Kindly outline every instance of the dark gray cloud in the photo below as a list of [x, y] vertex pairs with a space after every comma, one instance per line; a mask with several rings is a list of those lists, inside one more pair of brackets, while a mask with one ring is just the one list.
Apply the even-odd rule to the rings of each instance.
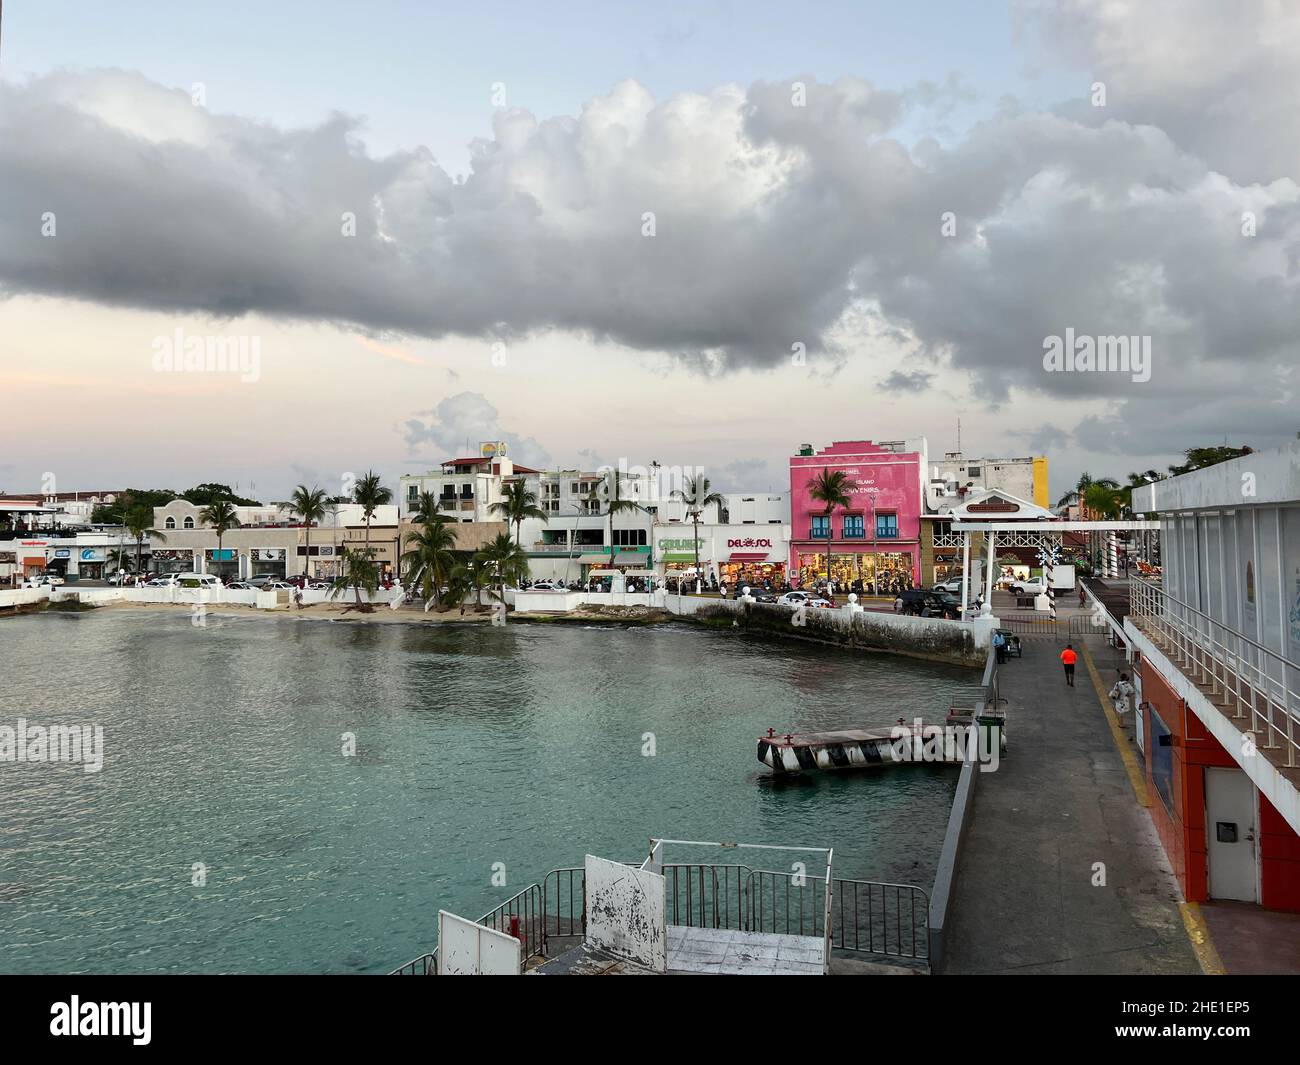
[[925, 371], [912, 371], [894, 370], [880, 384], [882, 391], [900, 393], [922, 393], [929, 389], [936, 374]]
[[[58, 75], [0, 88], [0, 287], [6, 292], [72, 296], [108, 304], [232, 316], [253, 312], [424, 336], [516, 337], [544, 329], [569, 330], [643, 351], [663, 351], [708, 372], [788, 364], [792, 343], [851, 359], [843, 325], [867, 306], [946, 382], [968, 374], [983, 402], [997, 404], [1027, 392], [1038, 400], [1104, 400], [1140, 436], [1203, 417], [1208, 428], [1229, 411], [1271, 435], [1285, 419], [1248, 416], [1277, 398], [1276, 367], [1295, 365], [1300, 312], [1300, 108], [1294, 107], [1300, 36], [1292, 9], [1262, 0], [1220, 6], [1208, 0], [1029, 0], [1016, 6], [1037, 58], [1080, 68], [1080, 100], [1037, 112], [1004, 100], [957, 142], [903, 145], [896, 132], [910, 108], [970, 97], [959, 80], [885, 91], [858, 77], [823, 83], [808, 75], [656, 101], [636, 82], [623, 82], [573, 116], [540, 119], [519, 108], [496, 113], [492, 138], [474, 142], [472, 174], [457, 183], [423, 149], [372, 158], [358, 138], [358, 121], [340, 114], [312, 129], [287, 130], [194, 108], [186, 96], [120, 70]], [[1044, 339], [1065, 335], [1151, 337], [1151, 376], [1044, 371]], [[1094, 109], [1084, 96], [1091, 79], [1107, 83], [1107, 107]], [[44, 213], [57, 215], [57, 237], [41, 236]], [[887, 384], [917, 386], [920, 376], [893, 374]], [[346, 211], [356, 216], [356, 236], [341, 235]], [[1085, 423], [1079, 435], [1118, 441]], [[653, 212], [655, 236], [642, 236], [646, 213]]]

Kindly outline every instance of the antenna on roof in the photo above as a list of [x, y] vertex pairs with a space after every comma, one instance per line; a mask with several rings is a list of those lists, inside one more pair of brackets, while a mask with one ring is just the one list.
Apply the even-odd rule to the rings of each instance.
[[957, 452], [961, 454], [961, 427], [960, 418], [958, 415], [957, 420]]

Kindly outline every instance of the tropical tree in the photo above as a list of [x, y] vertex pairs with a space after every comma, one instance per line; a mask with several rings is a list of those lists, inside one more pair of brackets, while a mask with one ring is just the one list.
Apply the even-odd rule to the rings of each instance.
[[236, 515], [235, 505], [228, 499], [214, 499], [211, 503], [201, 509], [199, 513], [200, 522], [212, 528], [216, 533], [218, 540], [218, 547], [217, 558], [221, 558], [223, 552], [222, 547], [224, 534], [241, 524]]
[[642, 511], [646, 509], [634, 500], [623, 498], [621, 494], [621, 481], [616, 468], [608, 468], [603, 479], [595, 484], [588, 496], [588, 500], [599, 504], [603, 497], [608, 521], [608, 539], [610, 559], [609, 566], [613, 567], [614, 554], [613, 519], [615, 514]]
[[138, 505], [126, 511], [123, 517], [123, 524], [136, 543], [136, 574], [140, 573], [142, 569], [141, 557], [144, 538], [155, 539], [165, 543], [167, 538], [161, 531], [151, 527], [153, 515], [152, 509], [144, 505]]
[[528, 574], [528, 555], [518, 544], [512, 541], [507, 533], [500, 533], [476, 552], [474, 558], [483, 573], [489, 576], [489, 583], [497, 586], [496, 598], [504, 602], [504, 591], [507, 585], [516, 585]]
[[322, 522], [330, 506], [324, 490], [318, 487], [308, 489], [304, 484], [300, 484], [294, 490], [290, 499], [291, 511], [302, 519], [305, 529], [305, 543], [306, 551], [304, 565], [304, 576], [308, 575], [310, 568], [310, 530], [313, 524]]
[[1185, 462], [1181, 464], [1176, 464], [1169, 467], [1170, 474], [1175, 476], [1221, 463], [1253, 453], [1253, 449], [1248, 446], [1237, 447], [1225, 446], [1216, 446], [1189, 448], [1184, 452]]
[[476, 554], [464, 556], [464, 560], [454, 566], [449, 577], [449, 587], [447, 598], [448, 603], [462, 600], [466, 594], [473, 592], [477, 609], [484, 605], [482, 599], [482, 591], [490, 582], [489, 564]]
[[492, 504], [489, 509], [493, 514], [503, 517], [509, 523], [515, 526], [515, 543], [520, 544], [520, 529], [523, 520], [534, 518], [546, 523], [548, 519], [546, 512], [539, 507], [537, 494], [528, 489], [526, 482], [521, 479], [510, 482], [504, 486], [502, 500]]
[[371, 520], [378, 508], [391, 503], [393, 498], [392, 490], [383, 484], [379, 475], [370, 470], [356, 482], [353, 495], [354, 502], [361, 506], [366, 527], [365, 540], [367, 555], [370, 555], [369, 537]]
[[1117, 482], [1108, 478], [1094, 479], [1089, 472], [1085, 471], [1080, 474], [1075, 487], [1061, 497], [1055, 505], [1062, 507], [1078, 503], [1081, 508], [1081, 518], [1086, 521], [1088, 510], [1086, 500], [1088, 490], [1095, 485], [1109, 489], [1116, 489], [1120, 487]]
[[850, 483], [846, 474], [841, 471], [824, 468], [814, 479], [809, 488], [810, 497], [824, 504], [827, 521], [827, 575], [830, 580], [833, 545], [833, 535], [832, 520], [834, 510], [837, 506], [847, 510], [851, 503], [849, 493]]
[[[413, 523], [422, 524], [434, 520], [446, 522], [452, 520], [448, 515], [441, 513], [442, 500], [434, 493], [430, 491], [423, 491], [418, 494], [416, 505], [410, 516]], [[449, 504], [455, 500], [447, 500]]]
[[455, 549], [456, 537], [449, 521], [441, 516], [423, 522], [406, 534], [406, 544], [409, 549], [402, 556], [403, 565], [407, 573], [420, 575], [421, 596], [427, 604], [431, 599], [435, 605], [440, 605], [442, 589], [456, 563]]
[[709, 505], [717, 505], [720, 509], [726, 502], [721, 494], [712, 491], [709, 479], [701, 474], [686, 479], [682, 489], [675, 489], [669, 497], [686, 502], [688, 515], [693, 524], [694, 536], [694, 559], [697, 578], [700, 571], [699, 546], [699, 538], [698, 531], [703, 512]]
[[330, 599], [337, 598], [351, 588], [356, 594], [356, 609], [362, 612], [373, 612], [373, 606], [368, 602], [363, 602], [361, 595], [362, 589], [372, 595], [378, 590], [378, 569], [368, 550], [356, 550], [345, 548], [343, 554], [343, 576], [330, 591]]

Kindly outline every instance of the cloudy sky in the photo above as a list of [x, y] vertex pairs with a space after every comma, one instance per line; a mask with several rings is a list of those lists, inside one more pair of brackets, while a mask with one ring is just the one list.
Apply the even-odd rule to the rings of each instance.
[[[52, 473], [60, 490], [228, 482], [269, 500], [305, 480], [328, 485], [369, 466], [393, 479], [488, 439], [507, 439], [517, 459], [539, 465], [703, 464], [714, 484], [730, 490], [784, 488], [787, 456], [803, 442], [926, 435], [933, 454], [955, 448], [957, 419], [967, 455], [1048, 454], [1057, 496], [1085, 469], [1097, 476], [1166, 465], [1186, 447], [1216, 442], [1278, 445], [1300, 430], [1296, 346], [1300, 331], [1300, 6], [1283, 0], [1025, 0], [1021, 2], [436, 4], [387, 2], [102, 3], [46, 0], [6, 5], [0, 59], [0, 490], [33, 491]], [[1045, 338], [1072, 335], [1149, 337], [1150, 373], [1046, 371]], [[170, 354], [222, 339], [248, 355], [241, 371], [167, 370]]]

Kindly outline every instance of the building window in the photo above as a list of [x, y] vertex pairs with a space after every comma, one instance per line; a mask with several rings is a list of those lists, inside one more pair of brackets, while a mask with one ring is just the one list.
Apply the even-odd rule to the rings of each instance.
[[811, 523], [811, 538], [828, 538], [830, 530], [830, 517], [827, 515], [813, 515]]
[[183, 524], [185, 529], [192, 529], [195, 527], [194, 520], [192, 517], [186, 517]]
[[896, 539], [898, 535], [897, 515], [893, 513], [877, 513], [876, 518], [876, 535], [878, 539]]
[[174, 530], [176, 527], [175, 518], [170, 516], [166, 518], [164, 525], [165, 529], [170, 530]]
[[860, 539], [864, 537], [864, 519], [862, 515], [846, 515], [843, 520], [842, 536], [846, 539]]
[[408, 485], [408, 502], [413, 504], [418, 501], [419, 490], [419, 486], [415, 483]]
[[645, 529], [614, 529], [613, 534], [613, 545], [622, 547], [647, 546], [647, 534]]
[[968, 468], [968, 472], [967, 474], [969, 477], [976, 478], [981, 476], [981, 468], [972, 466]]

